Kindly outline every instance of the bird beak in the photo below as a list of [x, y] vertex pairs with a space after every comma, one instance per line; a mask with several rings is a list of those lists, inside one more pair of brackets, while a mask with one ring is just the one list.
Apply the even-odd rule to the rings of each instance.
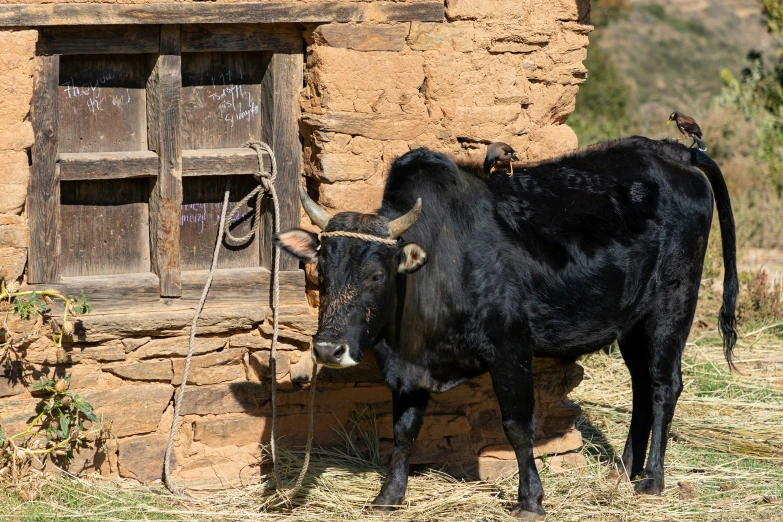
[[669, 118], [667, 122], [667, 125], [671, 123], [673, 121], [672, 118]]

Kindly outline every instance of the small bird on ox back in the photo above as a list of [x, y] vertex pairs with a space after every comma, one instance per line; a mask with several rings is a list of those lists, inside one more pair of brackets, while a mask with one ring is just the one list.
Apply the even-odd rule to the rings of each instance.
[[693, 138], [693, 144], [690, 146], [698, 145], [699, 150], [706, 152], [707, 148], [703, 140], [703, 136], [702, 131], [695, 119], [678, 111], [674, 111], [670, 116], [667, 122], [667, 125], [673, 121], [675, 122], [678, 129], [684, 136], [684, 138], [680, 138], [679, 141], [689, 138]]

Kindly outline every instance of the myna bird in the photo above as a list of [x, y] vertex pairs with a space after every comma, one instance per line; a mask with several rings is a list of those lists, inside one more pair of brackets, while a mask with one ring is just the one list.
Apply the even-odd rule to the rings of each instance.
[[678, 130], [686, 137], [679, 140], [681, 141], [687, 138], [692, 138], [694, 143], [690, 146], [698, 145], [699, 150], [706, 151], [707, 149], [702, 139], [702, 131], [696, 121], [691, 117], [683, 114], [678, 111], [674, 111], [670, 116], [667, 122], [667, 125], [673, 121], [676, 123]]
[[519, 161], [513, 148], [508, 144], [501, 142], [494, 142], [487, 147], [487, 151], [484, 163], [484, 169], [486, 173], [491, 173], [498, 168], [505, 168], [506, 163], [508, 165], [509, 175], [513, 175], [513, 161]]

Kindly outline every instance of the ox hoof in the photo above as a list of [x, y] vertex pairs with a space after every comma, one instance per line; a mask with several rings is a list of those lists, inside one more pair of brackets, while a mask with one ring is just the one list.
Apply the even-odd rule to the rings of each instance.
[[511, 511], [511, 515], [517, 519], [528, 522], [543, 521], [546, 517], [545, 513], [534, 512], [528, 511], [521, 507], [522, 506], [516, 505]]
[[635, 486], [635, 494], [640, 495], [653, 495], [660, 496], [664, 488], [663, 480], [648, 477], [640, 480]]
[[384, 498], [379, 495], [379, 496], [374, 499], [370, 508], [376, 511], [392, 511], [396, 510], [400, 508], [402, 503], [402, 497], [398, 500]]

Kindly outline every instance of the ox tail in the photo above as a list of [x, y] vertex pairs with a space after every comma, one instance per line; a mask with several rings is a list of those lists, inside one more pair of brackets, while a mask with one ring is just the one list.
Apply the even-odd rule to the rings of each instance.
[[724, 355], [730, 368], [736, 370], [733, 360], [733, 351], [737, 341], [736, 320], [735, 311], [739, 286], [736, 259], [736, 247], [735, 226], [731, 204], [726, 184], [720, 168], [708, 155], [699, 150], [691, 149], [691, 164], [703, 172], [711, 184], [717, 208], [722, 242], [722, 251], [724, 267], [723, 300], [719, 315], [719, 327], [723, 339]]

